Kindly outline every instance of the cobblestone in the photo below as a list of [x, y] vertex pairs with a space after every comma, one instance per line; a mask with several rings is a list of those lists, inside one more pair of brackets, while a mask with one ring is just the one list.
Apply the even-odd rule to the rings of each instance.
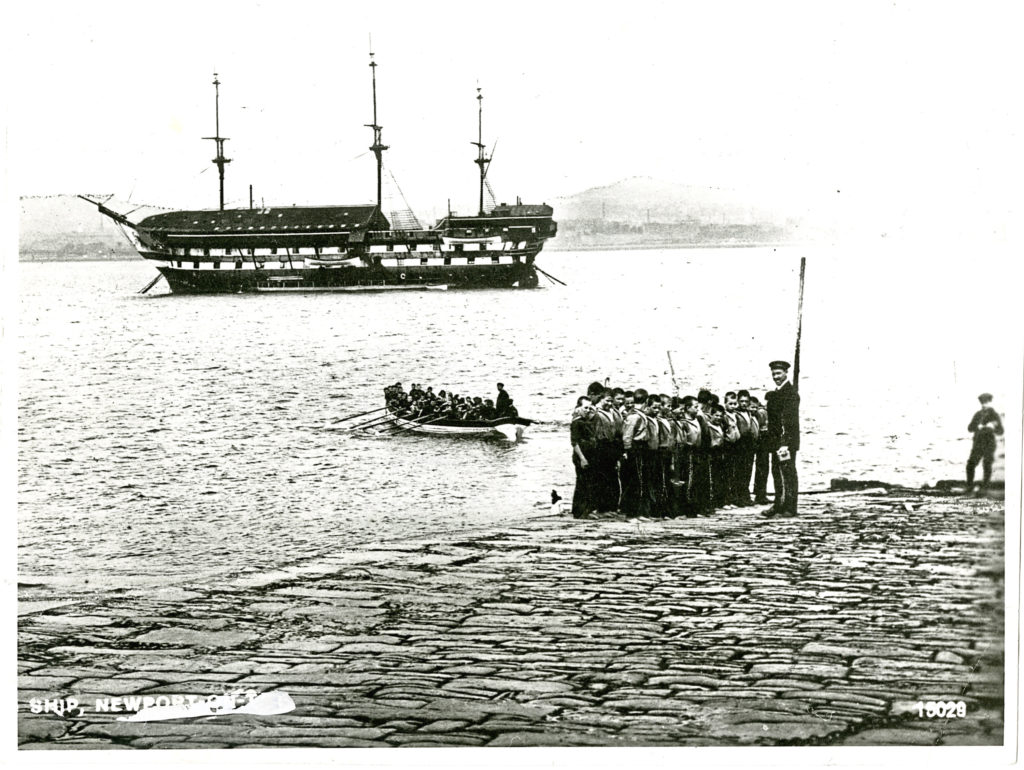
[[[395, 544], [209, 587], [191, 585], [136, 597], [117, 595], [82, 606], [41, 596], [29, 585], [19, 603], [19, 745], [25, 749], [277, 747], [497, 746], [1000, 745], [1003, 739], [1003, 508], [999, 502], [884, 491], [807, 496], [798, 519], [768, 520], [744, 509], [695, 520], [655, 521], [533, 519], [467, 541]], [[234, 715], [160, 722], [117, 722], [114, 713], [96, 712], [87, 699], [152, 693], [217, 694], [239, 687], [289, 692], [298, 707], [289, 714], [263, 717]], [[966, 718], [922, 719], [914, 703], [924, 700], [965, 701]], [[81, 714], [28, 713], [29, 698], [85, 698]]]

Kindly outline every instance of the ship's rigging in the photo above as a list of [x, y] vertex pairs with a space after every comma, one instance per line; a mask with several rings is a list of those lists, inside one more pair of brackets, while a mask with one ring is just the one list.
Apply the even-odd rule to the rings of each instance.
[[[364, 125], [373, 131], [373, 144], [367, 149], [374, 154], [376, 162], [376, 200], [378, 208], [381, 212], [387, 211], [394, 230], [412, 230], [422, 228], [422, 224], [410, 206], [393, 172], [383, 166], [383, 153], [390, 148], [382, 142], [383, 126], [378, 123], [376, 77], [377, 63], [371, 50], [370, 58], [373, 117], [372, 123]], [[478, 148], [478, 155], [474, 162], [479, 169], [478, 215], [483, 216], [493, 211], [497, 206], [497, 197], [491, 185], [488, 174], [497, 144], [496, 140], [488, 156], [482, 134], [482, 89], [477, 86], [478, 114], [478, 140], [470, 143]], [[218, 170], [219, 186], [218, 210], [225, 211], [225, 166], [232, 161], [224, 156], [224, 144], [229, 138], [220, 136], [219, 109], [219, 76], [215, 71], [213, 84], [215, 88], [215, 136], [203, 138], [216, 142], [216, 155], [212, 162]]]
[[395, 192], [397, 192], [397, 196], [393, 193], [389, 197], [388, 216], [393, 230], [419, 230], [423, 228], [418, 218], [412, 210], [396, 178], [390, 169], [387, 169], [388, 176]]

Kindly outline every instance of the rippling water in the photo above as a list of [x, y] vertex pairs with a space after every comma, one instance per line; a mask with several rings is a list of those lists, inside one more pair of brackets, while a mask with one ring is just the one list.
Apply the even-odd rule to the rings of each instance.
[[[769, 384], [767, 361], [793, 355], [800, 251], [770, 248], [542, 254], [542, 266], [569, 284], [532, 291], [500, 291], [192, 297], [136, 293], [154, 273], [142, 260], [108, 263], [26, 263], [21, 265], [19, 368], [19, 556], [21, 580], [58, 586], [62, 590], [207, 581], [245, 569], [272, 569], [369, 542], [471, 530], [546, 512], [551, 488], [568, 498], [573, 487], [566, 419], [576, 396], [594, 378], [671, 392], [666, 351], [671, 350], [681, 388], [689, 393], [706, 384], [717, 392], [742, 386], [761, 393]], [[956, 287], [942, 279], [926, 286], [927, 300], [826, 256], [810, 254], [804, 317], [801, 389], [803, 404], [802, 488], [823, 488], [836, 475], [918, 484], [958, 476], [969, 445], [964, 429], [973, 409], [977, 374], [965, 378], [946, 342], [912, 328], [924, 320], [941, 335], [955, 324], [934, 305]], [[522, 415], [542, 420], [519, 445], [497, 440], [362, 436], [339, 430], [331, 419], [380, 406], [382, 387], [397, 380], [432, 384], [468, 395], [493, 396], [495, 381], [504, 381]]]

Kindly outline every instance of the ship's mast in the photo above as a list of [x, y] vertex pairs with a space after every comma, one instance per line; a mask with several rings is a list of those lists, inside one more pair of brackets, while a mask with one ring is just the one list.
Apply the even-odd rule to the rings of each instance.
[[217, 155], [212, 162], [218, 167], [219, 175], [219, 204], [220, 210], [224, 211], [224, 166], [231, 161], [224, 157], [223, 144], [228, 139], [220, 136], [219, 125], [219, 86], [220, 84], [217, 73], [215, 71], [213, 83], [215, 87], [215, 111], [216, 129], [214, 137], [204, 137], [217, 143]]
[[479, 167], [480, 174], [479, 197], [479, 216], [485, 215], [484, 206], [484, 190], [487, 168], [491, 158], [486, 157], [485, 150], [485, 146], [482, 142], [482, 96], [481, 89], [477, 87], [478, 94], [477, 98], [478, 102], [478, 141], [471, 143], [478, 147], [478, 158], [474, 161]]
[[370, 55], [371, 60], [369, 65], [372, 72], [373, 96], [373, 123], [365, 125], [372, 128], [374, 133], [374, 143], [369, 149], [374, 152], [377, 164], [377, 205], [379, 211], [382, 205], [382, 154], [384, 150], [388, 149], [388, 146], [382, 144], [381, 133], [383, 127], [377, 124], [377, 110], [375, 70], [377, 65], [373, 59], [374, 55], [371, 50]]

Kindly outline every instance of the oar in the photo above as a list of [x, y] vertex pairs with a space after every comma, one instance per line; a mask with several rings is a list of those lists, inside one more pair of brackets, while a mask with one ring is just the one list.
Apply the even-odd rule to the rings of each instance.
[[388, 415], [382, 418], [378, 418], [368, 423], [364, 423], [351, 429], [352, 430], [365, 430], [374, 428], [383, 425], [394, 422], [395, 418], [394, 414], [388, 412]]
[[[438, 419], [442, 419], [445, 415], [439, 415], [432, 413], [414, 418], [406, 417], [398, 418], [407, 423], [424, 424]], [[400, 425], [397, 419], [394, 426], [389, 429], [389, 433], [396, 433], [411, 427], [410, 425]]]
[[390, 421], [394, 419], [393, 415], [389, 412], [385, 417], [377, 416], [370, 420], [350, 427], [348, 429], [353, 431], [362, 428], [368, 427]]
[[389, 407], [383, 407], [358, 413], [333, 419], [332, 422], [336, 423], [360, 417], [387, 409]]
[[418, 422], [412, 425], [402, 426], [397, 430], [392, 431], [387, 435], [394, 435], [411, 430], [422, 425], [426, 425], [446, 419], [448, 418], [444, 415], [432, 419], [424, 422]]
[[387, 426], [394, 423], [394, 417], [389, 415], [389, 417], [381, 420], [352, 429], [353, 430], [371, 431], [382, 426]]
[[556, 282], [564, 286], [567, 286], [567, 284], [551, 275], [545, 271], [535, 265], [534, 264], [535, 269], [543, 275], [551, 280]]

